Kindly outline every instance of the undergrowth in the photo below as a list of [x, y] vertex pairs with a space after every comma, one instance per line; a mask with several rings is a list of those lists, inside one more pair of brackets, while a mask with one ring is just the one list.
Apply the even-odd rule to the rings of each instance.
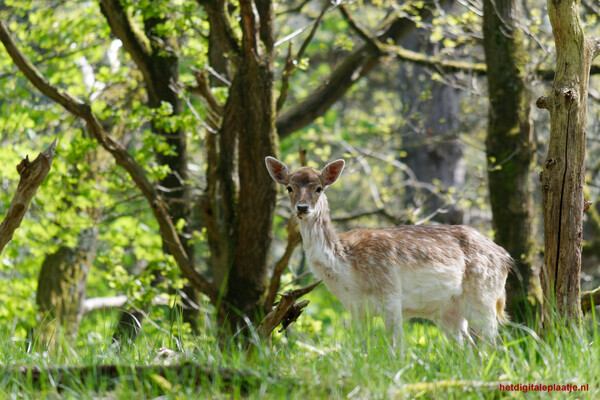
[[[115, 315], [98, 313], [89, 317], [75, 340], [62, 339], [50, 350], [34, 340], [11, 337], [10, 329], [3, 327], [0, 333], [0, 398], [74, 398], [135, 399], [158, 398], [188, 399], [195, 398], [275, 398], [298, 399], [329, 398], [365, 399], [410, 398], [488, 399], [508, 397], [600, 399], [600, 370], [599, 321], [595, 314], [587, 316], [582, 327], [576, 328], [557, 322], [540, 337], [535, 326], [529, 327], [513, 324], [501, 328], [501, 339], [495, 345], [479, 341], [477, 346], [460, 347], [445, 338], [432, 324], [425, 322], [407, 322], [404, 326], [404, 346], [395, 349], [380, 320], [376, 319], [366, 326], [356, 327], [322, 289], [312, 295], [319, 303], [329, 302], [333, 312], [318, 320], [308, 311], [289, 333], [276, 333], [268, 342], [262, 342], [253, 335], [243, 341], [239, 336], [219, 337], [210, 318], [205, 319], [200, 334], [192, 335], [179, 320], [168, 321], [162, 326], [147, 323], [135, 343], [116, 345], [111, 339]], [[568, 385], [587, 385], [587, 390], [568, 393]], [[535, 385], [546, 385], [546, 391], [535, 391]], [[159, 370], [156, 365], [170, 365]]]

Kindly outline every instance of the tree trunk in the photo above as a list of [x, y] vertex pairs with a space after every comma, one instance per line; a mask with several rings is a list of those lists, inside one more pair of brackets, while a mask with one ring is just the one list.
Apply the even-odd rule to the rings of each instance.
[[[258, 322], [257, 315], [262, 314], [262, 299], [266, 292], [268, 255], [272, 234], [272, 225], [276, 195], [276, 187], [266, 170], [264, 163], [265, 156], [277, 153], [277, 139], [275, 131], [275, 112], [273, 62], [273, 13], [271, 0], [240, 1], [240, 23], [243, 35], [240, 48], [235, 43], [226, 12], [214, 12], [219, 9], [211, 0], [205, 6], [211, 22], [211, 28], [220, 31], [210, 35], [209, 45], [218, 48], [226, 48], [235, 54], [234, 76], [224, 75], [231, 83], [217, 134], [208, 133], [206, 140], [208, 166], [206, 198], [203, 217], [207, 230], [208, 241], [211, 252], [211, 269], [215, 285], [221, 289], [225, 314], [221, 314], [221, 322], [239, 324], [246, 316], [250, 321]], [[221, 74], [230, 74], [222, 55], [209, 49], [209, 60]]]
[[[181, 220], [186, 221], [179, 237], [183, 247], [191, 262], [195, 267], [195, 251], [188, 239], [191, 235], [191, 209], [188, 180], [189, 176], [186, 132], [182, 129], [170, 130], [160, 127], [159, 121], [153, 121], [153, 131], [156, 135], [163, 136], [175, 153], [167, 155], [157, 151], [157, 162], [161, 165], [169, 165], [170, 173], [159, 181], [160, 185], [166, 189], [163, 195], [168, 203], [171, 216], [175, 224]], [[144, 77], [148, 88], [149, 106], [153, 108], [159, 108], [164, 101], [172, 106], [171, 116], [175, 117], [183, 112], [183, 105], [174, 83], [179, 81], [179, 60], [175, 53], [167, 50], [175, 45], [169, 43], [172, 39], [168, 37], [160, 37], [155, 30], [156, 26], [167, 21], [167, 18], [149, 18], [144, 21], [146, 37], [150, 38], [152, 51], [150, 59], [152, 74]], [[197, 327], [199, 314], [196, 305], [199, 301], [198, 292], [187, 282], [183, 290], [188, 298], [183, 300], [182, 315], [184, 322], [188, 322], [195, 333]], [[168, 246], [163, 244], [164, 251], [168, 253]]]
[[[423, 125], [418, 131], [408, 134], [403, 142], [403, 147], [407, 152], [407, 157], [403, 160], [411, 169], [420, 182], [431, 182], [435, 179], [439, 179], [443, 190], [447, 191], [452, 186], [459, 194], [464, 187], [465, 169], [463, 155], [463, 145], [459, 138], [458, 128], [460, 120], [459, 96], [456, 89], [438, 82], [431, 82], [431, 98], [423, 102], [417, 115], [423, 120]], [[434, 217], [435, 221], [448, 224], [463, 224], [463, 213], [456, 204], [448, 204], [448, 201], [435, 194], [430, 194], [424, 199], [423, 208], [423, 215], [428, 215], [437, 211], [443, 211]], [[417, 96], [426, 89], [420, 83], [408, 93], [404, 92], [404, 97]], [[421, 72], [421, 68], [417, 67], [411, 76], [416, 76]], [[416, 196], [416, 190], [408, 190], [408, 195]], [[406, 80], [418, 81], [411, 77]]]
[[[441, 193], [448, 193], [447, 189], [452, 188], [456, 189], [456, 193], [460, 193], [464, 187], [465, 171], [465, 164], [463, 156], [464, 145], [460, 139], [459, 127], [460, 121], [460, 99], [458, 90], [446, 84], [433, 80], [424, 80], [416, 79], [422, 74], [430, 74], [426, 67], [406, 62], [400, 72], [402, 85], [398, 89], [405, 105], [414, 104], [415, 99], [427, 92], [431, 93], [430, 98], [417, 103], [415, 108], [407, 111], [412, 121], [401, 133], [404, 137], [402, 146], [408, 154], [403, 160], [414, 173], [418, 181], [429, 183], [439, 179], [442, 189]], [[421, 196], [418, 190], [407, 187], [407, 200], [419, 202], [418, 208], [422, 209], [422, 215], [427, 216], [438, 211], [444, 211], [434, 215], [433, 220], [447, 224], [462, 224], [464, 214], [458, 205], [436, 193], [423, 192]], [[427, 54], [435, 50], [437, 45], [429, 40], [429, 31], [417, 30], [408, 36], [402, 43], [403, 47], [416, 52]], [[452, 12], [453, 2], [446, 2], [443, 8], [448, 14]], [[426, 22], [430, 23], [433, 18], [427, 18]]]
[[541, 273], [542, 285], [545, 300], [543, 308], [544, 327], [550, 328], [553, 314], [579, 324], [581, 317], [580, 281], [582, 232], [585, 143], [585, 125], [589, 77], [591, 62], [600, 50], [600, 40], [585, 37], [579, 18], [578, 0], [547, 1], [547, 5], [557, 51], [556, 72], [551, 93], [546, 97], [540, 97], [537, 102], [538, 107], [550, 110], [551, 129], [548, 153], [541, 176], [543, 201], [544, 237], [545, 242], [544, 267]]
[[225, 127], [222, 129], [237, 129], [239, 146], [239, 204], [237, 220], [237, 235], [226, 299], [245, 315], [252, 316], [265, 293], [267, 278], [267, 258], [272, 236], [272, 227], [276, 194], [276, 188], [266, 171], [263, 159], [270, 154], [276, 154], [276, 139], [274, 125], [273, 73], [271, 60], [261, 62], [250, 55], [248, 60], [244, 60], [234, 82], [231, 94], [239, 98], [237, 109], [239, 126], [235, 127]]
[[260, 321], [256, 318], [261, 312], [262, 297], [265, 293], [267, 278], [267, 258], [272, 236], [272, 227], [276, 194], [276, 186], [266, 171], [263, 159], [268, 155], [277, 153], [277, 141], [275, 127], [274, 77], [273, 72], [273, 12], [271, 0], [240, 1], [243, 33], [243, 47], [235, 76], [230, 89], [228, 101], [225, 108], [225, 116], [221, 130], [221, 135], [237, 137], [237, 142], [239, 189], [239, 199], [235, 217], [233, 251], [230, 255], [230, 270], [225, 301], [235, 313], [230, 313], [231, 321], [238, 321], [239, 312], [253, 321]]
[[[179, 60], [173, 49], [177, 47], [169, 37], [156, 31], [157, 26], [166, 22], [167, 17], [144, 17], [144, 29], [145, 39], [133, 27], [125, 10], [119, 0], [101, 0], [101, 8], [114, 34], [119, 37], [142, 73], [147, 89], [149, 107], [156, 109], [166, 102], [172, 107], [172, 114], [168, 117], [180, 115], [183, 110], [182, 100], [177, 92], [176, 84], [179, 80]], [[179, 237], [182, 245], [192, 265], [194, 265], [194, 248], [189, 243], [191, 220], [191, 211], [188, 182], [187, 133], [181, 129], [166, 129], [161, 120], [152, 120], [153, 133], [163, 137], [174, 153], [168, 154], [157, 151], [157, 164], [169, 166], [169, 173], [158, 182], [163, 190], [162, 195], [168, 203], [170, 215], [174, 224], [183, 219], [185, 222], [183, 230]], [[198, 311], [192, 304], [198, 304], [198, 292], [188, 284], [185, 289], [186, 294], [190, 301], [184, 299], [183, 319], [191, 324], [193, 331], [197, 326]], [[141, 319], [136, 322], [130, 319], [135, 316], [141, 318], [141, 314], [130, 310], [124, 312], [120, 319], [115, 338], [122, 334], [129, 338], [134, 338], [138, 330], [135, 326]], [[168, 246], [165, 242], [162, 247], [168, 253]], [[149, 46], [144, 45], [147, 38]]]
[[84, 303], [87, 285], [87, 275], [96, 255], [97, 245], [97, 228], [84, 230], [80, 235], [78, 247], [74, 249], [62, 245], [56, 252], [47, 256], [42, 265], [38, 279], [38, 286], [36, 296], [36, 301], [41, 320], [40, 325], [40, 339], [46, 344], [52, 346], [61, 333], [68, 338], [74, 337], [77, 331], [84, 313]]
[[526, 85], [526, 66], [529, 60], [523, 41], [524, 32], [517, 26], [520, 14], [519, 0], [498, 1], [485, 0], [483, 25], [489, 96], [488, 130], [486, 144], [488, 163], [488, 180], [496, 242], [507, 249], [516, 262], [516, 272], [509, 275], [507, 283], [508, 312], [515, 321], [523, 322], [539, 304], [539, 284], [534, 270], [535, 248], [535, 229], [532, 173], [535, 160], [535, 146], [530, 116], [530, 97]]

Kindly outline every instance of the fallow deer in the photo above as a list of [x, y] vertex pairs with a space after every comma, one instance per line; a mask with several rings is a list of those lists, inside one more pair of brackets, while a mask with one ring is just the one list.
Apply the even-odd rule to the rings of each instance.
[[289, 194], [292, 213], [297, 217], [305, 253], [313, 274], [320, 279], [354, 317], [363, 318], [366, 308], [375, 314], [383, 313], [386, 327], [394, 332], [394, 345], [397, 338], [401, 339], [403, 318], [421, 317], [431, 320], [445, 333], [455, 338], [458, 343], [473, 342], [470, 332], [492, 340], [498, 335], [498, 323], [506, 321], [505, 306], [505, 282], [513, 261], [507, 251], [473, 228], [461, 225], [400, 226], [392, 228], [368, 229], [356, 229], [337, 235], [330, 218], [328, 203], [324, 190], [339, 178], [345, 165], [344, 160], [337, 160], [328, 164], [320, 171], [306, 166], [291, 172], [284, 163], [272, 157], [266, 157], [265, 162], [271, 177], [278, 183], [285, 186]]

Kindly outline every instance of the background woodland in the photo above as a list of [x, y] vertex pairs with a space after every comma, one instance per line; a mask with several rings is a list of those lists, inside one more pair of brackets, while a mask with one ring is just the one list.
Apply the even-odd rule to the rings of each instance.
[[[27, 154], [31, 159], [57, 139], [56, 153], [48, 176], [37, 192], [22, 223], [0, 256], [0, 335], [25, 342], [35, 336], [51, 342], [61, 335], [85, 341], [93, 334], [131, 341], [145, 329], [213, 337], [221, 326], [259, 325], [278, 299], [275, 294], [312, 284], [284, 194], [274, 185], [264, 166], [265, 155], [276, 156], [289, 165], [320, 167], [332, 159], [345, 158], [347, 167], [340, 181], [327, 191], [338, 230], [406, 224], [448, 223], [473, 225], [507, 249], [518, 263], [507, 287], [513, 320], [529, 324], [543, 297], [538, 278], [545, 257], [541, 173], [549, 165], [550, 113], [534, 106], [537, 98], [551, 92], [557, 53], [545, 2], [534, 0], [497, 2], [490, 0], [391, 1], [181, 1], [36, 1], [0, 0], [0, 19], [5, 22], [4, 45], [11, 38], [27, 64], [20, 65], [3, 49], [0, 55], [0, 211], [5, 215], [19, 183], [15, 168]], [[592, 203], [584, 217], [581, 289], [595, 289], [600, 281], [600, 192], [599, 67], [592, 64], [586, 117], [584, 198]], [[327, 335], [335, 309], [321, 287], [293, 329], [310, 334]], [[591, 0], [580, 1], [581, 23], [586, 36], [598, 36], [599, 5]]]

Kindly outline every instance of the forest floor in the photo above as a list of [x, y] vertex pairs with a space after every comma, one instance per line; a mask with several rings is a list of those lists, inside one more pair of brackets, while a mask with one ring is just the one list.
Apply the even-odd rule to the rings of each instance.
[[589, 315], [581, 329], [555, 328], [540, 338], [533, 329], [514, 324], [501, 328], [501, 341], [495, 345], [481, 342], [476, 346], [460, 347], [440, 334], [436, 327], [427, 323], [405, 323], [403, 349], [393, 347], [389, 336], [377, 318], [368, 326], [358, 328], [349, 323], [345, 314], [334, 311], [321, 320], [314, 320], [308, 311], [305, 321], [286, 334], [278, 333], [268, 342], [261, 342], [255, 337], [249, 339], [253, 344], [248, 348], [237, 338], [219, 340], [213, 333], [191, 335], [176, 321], [171, 321], [169, 327], [148, 325], [135, 343], [117, 346], [111, 340], [113, 317], [96, 313], [83, 325], [76, 340], [63, 340], [52, 350], [44, 349], [38, 344], [11, 337], [7, 330], [0, 327], [0, 398], [90, 398], [113, 399], [279, 398], [292, 399], [336, 398], [353, 399], [424, 398], [486, 399], [507, 397], [600, 399], [600, 317]]

